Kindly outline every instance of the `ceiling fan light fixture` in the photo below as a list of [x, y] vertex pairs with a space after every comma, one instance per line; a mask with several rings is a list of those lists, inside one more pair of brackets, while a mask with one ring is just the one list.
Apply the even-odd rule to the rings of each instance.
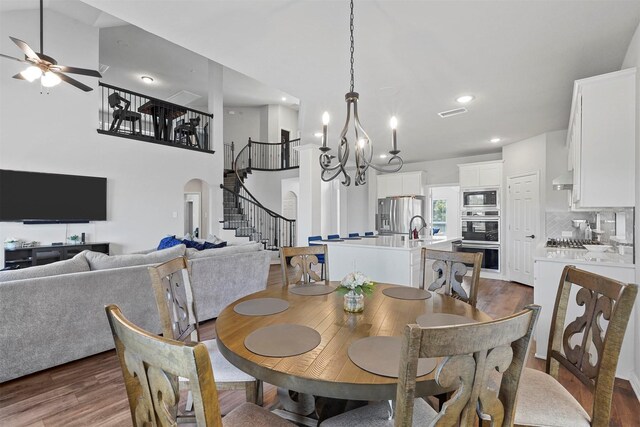
[[30, 82], [32, 82], [42, 76], [42, 72], [40, 68], [36, 66], [29, 66], [28, 68], [20, 72], [20, 75], [26, 80]]
[[53, 87], [57, 85], [62, 81], [59, 76], [58, 76], [54, 73], [50, 71], [48, 71], [42, 75], [41, 79], [41, 83], [43, 87]]

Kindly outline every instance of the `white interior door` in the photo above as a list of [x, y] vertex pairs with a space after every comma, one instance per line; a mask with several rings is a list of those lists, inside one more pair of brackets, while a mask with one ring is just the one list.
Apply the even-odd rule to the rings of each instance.
[[539, 176], [538, 172], [516, 177], [509, 177], [507, 181], [508, 186], [507, 243], [508, 274], [510, 280], [533, 286], [533, 257], [537, 243], [541, 237], [539, 230], [539, 213], [540, 209], [539, 192]]

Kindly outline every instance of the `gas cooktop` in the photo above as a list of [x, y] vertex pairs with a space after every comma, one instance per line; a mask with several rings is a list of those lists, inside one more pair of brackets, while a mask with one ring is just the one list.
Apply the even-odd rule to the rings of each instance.
[[586, 249], [583, 245], [599, 245], [602, 243], [596, 240], [576, 239], [557, 239], [551, 238], [547, 240], [545, 247], [550, 248], [576, 249]]

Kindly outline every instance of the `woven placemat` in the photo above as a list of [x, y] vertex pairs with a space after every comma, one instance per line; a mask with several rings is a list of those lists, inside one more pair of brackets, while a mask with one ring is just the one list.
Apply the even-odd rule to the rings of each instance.
[[329, 294], [335, 291], [336, 287], [331, 286], [327, 285], [299, 285], [293, 286], [289, 288], [289, 292], [299, 295], [308, 296], [317, 296]]
[[471, 318], [466, 317], [461, 315], [444, 313], [429, 313], [418, 316], [416, 323], [422, 327], [428, 327], [445, 326], [467, 324], [473, 323], [477, 323], [477, 321]]
[[278, 324], [261, 328], [253, 332], [246, 337], [244, 342], [245, 346], [249, 351], [263, 356], [272, 357], [285, 357], [298, 355], [310, 351], [319, 345], [321, 341], [321, 336], [317, 331], [307, 326], [294, 324]]
[[262, 316], [275, 314], [284, 311], [289, 307], [289, 303], [287, 301], [277, 298], [257, 298], [237, 304], [233, 309], [236, 313], [249, 316]]
[[383, 290], [382, 293], [387, 296], [393, 298], [407, 300], [422, 300], [430, 298], [432, 296], [430, 292], [423, 289], [415, 288], [404, 286], [398, 286], [394, 287], [390, 287]]
[[[375, 336], [360, 339], [351, 344], [348, 350], [349, 357], [354, 364], [367, 371], [375, 374], [387, 377], [398, 378], [399, 374], [399, 366], [401, 355], [401, 337]], [[421, 358], [418, 362], [417, 376], [423, 376], [434, 370], [437, 364], [437, 359], [433, 358]]]

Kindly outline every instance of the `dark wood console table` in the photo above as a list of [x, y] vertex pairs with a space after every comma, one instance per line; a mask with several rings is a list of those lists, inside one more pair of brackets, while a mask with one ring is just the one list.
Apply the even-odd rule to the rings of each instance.
[[109, 254], [109, 243], [105, 242], [98, 242], [94, 243], [75, 244], [55, 245], [48, 245], [23, 248], [9, 249], [4, 250], [5, 267], [10, 267], [19, 266], [16, 268], [23, 268], [47, 264], [58, 261], [69, 259], [84, 250], [89, 250]]

